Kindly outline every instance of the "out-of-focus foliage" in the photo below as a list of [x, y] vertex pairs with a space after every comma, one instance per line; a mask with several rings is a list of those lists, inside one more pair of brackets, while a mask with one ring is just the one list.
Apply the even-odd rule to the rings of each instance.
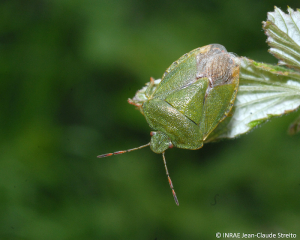
[[0, 161], [0, 239], [20, 239], [25, 240], [58, 239], [215, 239], [216, 232], [279, 232], [300, 234], [300, 185], [299, 136], [290, 137], [286, 133], [286, 126], [296, 117], [295, 113], [273, 120], [247, 135], [234, 140], [208, 144], [198, 151], [175, 149], [166, 151], [168, 166], [180, 203], [179, 208], [174, 204], [167, 181], [161, 157], [147, 149], [99, 160], [96, 156], [103, 153], [139, 146], [150, 141], [149, 128], [143, 116], [126, 102], [151, 77], [160, 78], [167, 67], [175, 60], [192, 49], [212, 43], [221, 43], [229, 51], [262, 62], [276, 63], [276, 59], [267, 52], [266, 37], [261, 29], [261, 21], [266, 19], [267, 12], [273, 11], [274, 5], [286, 10], [287, 4], [294, 9], [299, 8], [297, 0], [282, 4], [280, 0], [250, 1], [149, 1], [127, 0], [98, 1], [36, 0], [2, 0], [0, 4], [0, 113], [1, 142]]

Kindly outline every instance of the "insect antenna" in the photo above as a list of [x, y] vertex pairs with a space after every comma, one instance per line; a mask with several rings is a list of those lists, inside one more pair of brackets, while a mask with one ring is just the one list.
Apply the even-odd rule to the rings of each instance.
[[165, 153], [164, 155], [165, 152], [162, 153], [162, 154], [165, 168], [167, 177], [168, 177], [168, 181], [171, 189], [172, 191], [173, 197], [175, 202], [179, 207], [179, 202], [173, 186], [168, 170], [165, 157]]
[[150, 146], [150, 141], [149, 143], [138, 147], [126, 150], [121, 151], [117, 151], [113, 153], [108, 153], [96, 156], [98, 157], [96, 158], [101, 158], [108, 157], [114, 155], [122, 154], [128, 152], [135, 151], [133, 150], [138, 150], [145, 147]]

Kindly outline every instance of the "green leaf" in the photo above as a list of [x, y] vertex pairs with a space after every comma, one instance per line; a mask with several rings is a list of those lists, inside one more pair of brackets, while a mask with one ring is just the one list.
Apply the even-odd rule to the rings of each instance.
[[270, 47], [269, 52], [279, 59], [279, 64], [294, 68], [300, 70], [300, 14], [299, 9], [295, 11], [288, 7], [289, 14], [286, 14], [279, 9], [276, 6], [274, 12], [269, 12], [268, 15], [267, 21], [263, 23], [263, 28], [267, 36], [268, 36], [267, 41]]
[[[269, 52], [279, 59], [278, 64], [287, 66], [296, 70], [295, 71], [282, 67], [256, 62], [245, 57], [241, 58], [240, 79], [240, 85], [236, 100], [230, 115], [222, 122], [218, 126], [210, 135], [206, 142], [218, 140], [224, 138], [233, 138], [249, 131], [259, 125], [276, 116], [280, 116], [295, 110], [300, 106], [300, 14], [299, 10], [295, 11], [288, 7], [288, 14], [283, 13], [279, 8], [275, 7], [274, 13], [269, 11], [267, 21], [263, 23], [263, 28], [268, 37], [267, 42], [270, 47]], [[288, 132], [294, 134], [300, 131], [300, 117], [295, 122], [290, 125]]]
[[255, 62], [242, 56], [241, 60], [240, 75], [240, 85], [236, 100], [230, 115], [222, 122], [218, 126], [209, 136], [206, 142], [213, 141], [224, 138], [234, 138], [249, 131], [258, 125], [263, 123], [273, 117], [282, 115], [295, 110], [300, 106], [300, 74], [295, 71], [278, 66]]

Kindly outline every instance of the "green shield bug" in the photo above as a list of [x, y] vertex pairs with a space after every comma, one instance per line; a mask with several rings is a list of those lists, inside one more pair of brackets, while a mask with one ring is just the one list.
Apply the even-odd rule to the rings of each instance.
[[161, 80], [155, 80], [151, 77], [147, 86], [138, 91], [133, 99], [128, 99], [129, 103], [137, 107], [144, 116], [150, 127], [154, 130], [151, 134], [151, 140], [148, 144], [132, 149], [99, 155], [98, 158], [106, 157], [136, 150], [149, 146], [153, 152], [162, 154], [165, 168], [171, 190], [176, 204], [179, 204], [167, 167], [164, 152], [169, 148], [174, 147], [193, 150], [199, 149], [203, 146], [203, 142], [217, 126], [222, 121], [227, 117], [234, 103], [237, 94], [239, 82], [239, 75], [240, 59], [233, 54], [227, 52], [224, 46], [217, 44], [213, 44], [195, 49], [190, 52], [185, 54], [172, 64], [163, 75]]

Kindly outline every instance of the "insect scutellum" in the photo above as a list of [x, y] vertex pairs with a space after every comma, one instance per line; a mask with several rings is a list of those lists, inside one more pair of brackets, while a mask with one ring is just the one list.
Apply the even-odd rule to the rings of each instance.
[[[164, 165], [166, 173], [170, 187], [172, 191], [173, 197], [175, 202], [179, 207], [179, 202], [173, 186], [172, 181], [169, 174], [165, 157], [165, 150], [168, 148], [172, 148], [173, 146], [171, 142], [166, 149], [163, 150], [162, 154]], [[101, 158], [108, 157], [113, 155], [117, 155], [141, 149], [145, 147], [150, 146], [152, 150], [152, 143], [153, 141], [150, 142], [144, 145], [134, 148], [125, 150], [117, 151], [112, 153], [108, 153], [96, 156], [99, 158]], [[149, 134], [153, 137], [150, 139], [160, 136], [159, 132], [152, 132]]]

